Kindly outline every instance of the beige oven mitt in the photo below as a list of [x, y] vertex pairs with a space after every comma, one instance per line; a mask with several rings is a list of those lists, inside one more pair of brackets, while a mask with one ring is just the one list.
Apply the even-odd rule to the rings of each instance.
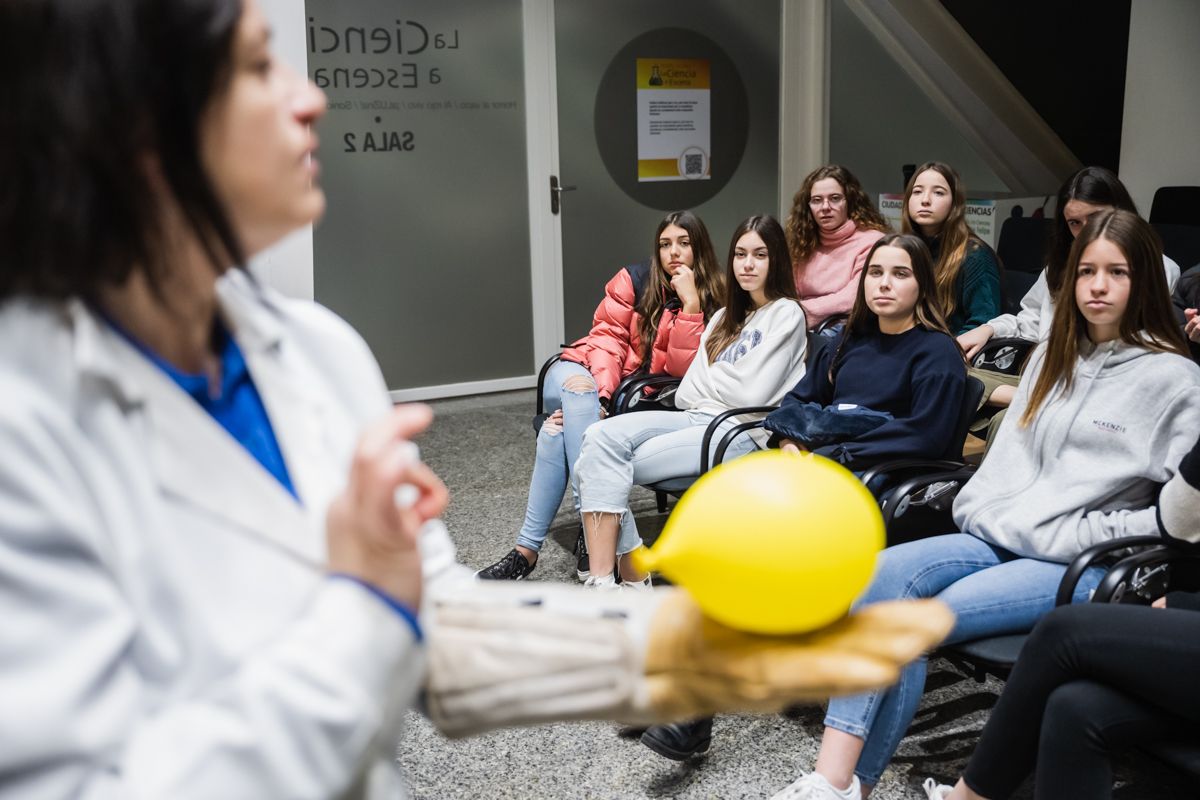
[[496, 584], [470, 581], [426, 602], [429, 666], [424, 693], [426, 712], [446, 735], [462, 736], [504, 726], [575, 719], [614, 719], [639, 725], [738, 711], [774, 712], [793, 704], [887, 686], [897, 679], [900, 668], [940, 642], [953, 626], [954, 615], [938, 600], [900, 601], [868, 606], [821, 630], [794, 636], [769, 636], [736, 631], [706, 617], [686, 592], [679, 589], [607, 592], [549, 583]]

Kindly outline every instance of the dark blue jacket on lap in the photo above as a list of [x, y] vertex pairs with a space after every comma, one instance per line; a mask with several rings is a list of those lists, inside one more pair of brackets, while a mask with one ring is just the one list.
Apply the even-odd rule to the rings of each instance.
[[[893, 419], [849, 441], [815, 450], [856, 470], [895, 458], [940, 458], [950, 447], [966, 384], [966, 367], [956, 343], [948, 335], [917, 326], [901, 334], [889, 335], [876, 332], [866, 335], [842, 334], [849, 337], [838, 352], [836, 346], [827, 347], [816, 358], [801, 381], [784, 398], [780, 406], [813, 402], [825, 405], [851, 404], [890, 414]], [[830, 379], [830, 367], [836, 351], [837, 361], [833, 383]]]

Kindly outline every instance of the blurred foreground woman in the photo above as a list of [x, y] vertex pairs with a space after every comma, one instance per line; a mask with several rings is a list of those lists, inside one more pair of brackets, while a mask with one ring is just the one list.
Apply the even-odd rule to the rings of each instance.
[[[846, 651], [839, 672], [863, 684], [883, 681], [947, 627], [940, 608], [873, 621], [898, 634], [890, 651], [856, 652], [844, 632], [872, 621], [855, 617], [836, 631], [749, 648], [739, 633], [720, 634], [680, 592], [645, 598], [597, 597], [563, 587], [480, 587], [461, 566], [439, 521], [447, 492], [408, 442], [431, 421], [426, 407], [391, 408], [378, 367], [360, 337], [321, 307], [277, 297], [237, 266], [322, 212], [311, 126], [325, 107], [321, 92], [273, 58], [265, 18], [252, 0], [7, 0], [0, 10], [0, 233], [0, 617], [0, 797], [290, 798], [401, 794], [392, 759], [398, 715], [424, 686], [425, 707], [443, 730], [456, 735], [503, 724], [580, 717], [663, 720], [715, 706], [769, 709], [844, 682], [803, 666], [815, 649]], [[599, 646], [584, 650], [571, 638], [577, 617], [603, 618]]]

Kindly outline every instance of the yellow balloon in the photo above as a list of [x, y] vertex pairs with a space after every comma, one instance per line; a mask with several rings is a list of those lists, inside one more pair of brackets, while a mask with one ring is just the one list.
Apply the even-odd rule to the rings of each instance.
[[870, 580], [877, 555], [885, 544], [885, 530], [877, 502], [864, 485], [843, 466], [819, 456], [770, 450], [752, 453], [720, 466], [701, 477], [681, 498], [652, 549], [636, 551], [635, 562], [642, 570], [655, 570], [687, 590], [707, 615], [731, 627], [762, 634], [799, 633], [820, 628], [843, 616]]

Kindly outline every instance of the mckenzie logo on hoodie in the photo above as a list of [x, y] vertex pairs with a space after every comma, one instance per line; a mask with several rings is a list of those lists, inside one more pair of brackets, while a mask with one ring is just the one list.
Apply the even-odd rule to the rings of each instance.
[[1126, 433], [1126, 427], [1113, 422], [1097, 419], [1093, 419], [1092, 424], [1101, 430], [1109, 433], [1124, 434]]

